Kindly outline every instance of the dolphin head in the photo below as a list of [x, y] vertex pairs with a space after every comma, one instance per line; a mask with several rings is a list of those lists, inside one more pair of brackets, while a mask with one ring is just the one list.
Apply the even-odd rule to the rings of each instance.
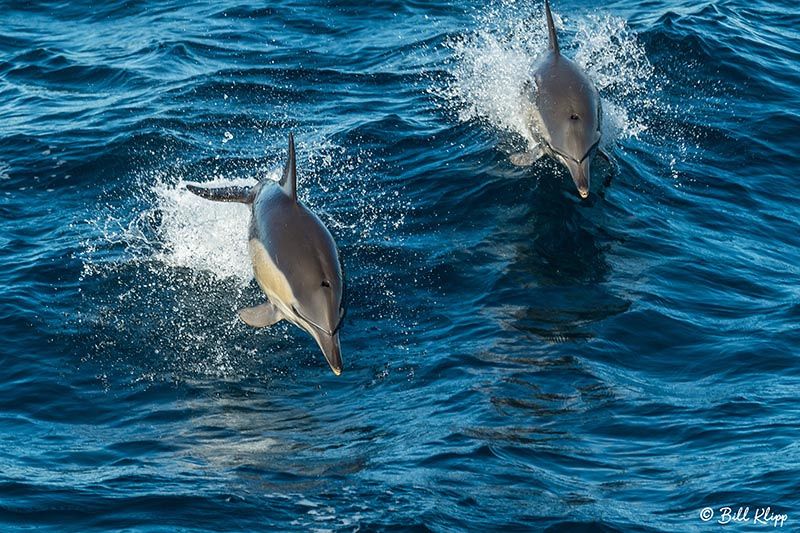
[[322, 263], [319, 269], [309, 269], [304, 272], [302, 278], [296, 286], [291, 310], [294, 316], [292, 321], [304, 329], [315, 339], [332, 370], [337, 376], [341, 374], [343, 369], [339, 336], [339, 331], [345, 316], [343, 279], [340, 266]]
[[597, 150], [600, 140], [600, 109], [598, 97], [594, 87], [587, 84], [576, 87], [572, 84], [559, 94], [557, 100], [540, 105], [540, 113], [546, 130], [545, 136], [553, 156], [568, 169], [581, 198], [588, 198], [590, 185], [590, 164]]

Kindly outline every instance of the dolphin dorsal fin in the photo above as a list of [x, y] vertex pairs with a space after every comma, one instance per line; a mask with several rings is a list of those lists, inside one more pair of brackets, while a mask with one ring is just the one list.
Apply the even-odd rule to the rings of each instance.
[[545, 6], [546, 16], [548, 28], [548, 49], [553, 51], [557, 55], [561, 54], [560, 53], [558, 42], [553, 19], [549, 4], [549, 0], [545, 0]]
[[296, 181], [296, 171], [295, 150], [293, 136], [290, 132], [289, 135], [289, 145], [286, 165], [282, 176], [279, 182], [280, 186], [284, 192], [286, 194], [296, 202], [297, 200]]

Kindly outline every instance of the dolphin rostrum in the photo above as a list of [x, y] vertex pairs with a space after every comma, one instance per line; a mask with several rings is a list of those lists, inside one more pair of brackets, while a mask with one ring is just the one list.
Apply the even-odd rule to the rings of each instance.
[[317, 216], [298, 200], [294, 140], [289, 133], [288, 159], [280, 181], [262, 179], [254, 187], [205, 188], [187, 184], [188, 190], [206, 199], [250, 204], [251, 210], [248, 248], [256, 280], [269, 301], [253, 307], [239, 309], [238, 314], [246, 324], [256, 327], [266, 327], [284, 319], [307, 331], [317, 342], [333, 372], [339, 376], [342, 371], [342, 364], [339, 335], [345, 312], [343, 300], [344, 286], [342, 268], [337, 247], [330, 233]]
[[513, 164], [520, 166], [531, 165], [544, 155], [548, 155], [561, 163], [568, 169], [581, 197], [588, 198], [590, 185], [590, 164], [597, 151], [601, 136], [601, 107], [598, 91], [576, 63], [561, 54], [548, 0], [544, 0], [549, 38], [548, 50], [537, 62], [533, 70], [533, 83], [527, 82], [524, 92], [529, 114], [529, 125], [536, 144], [530, 151], [513, 154], [510, 159]]

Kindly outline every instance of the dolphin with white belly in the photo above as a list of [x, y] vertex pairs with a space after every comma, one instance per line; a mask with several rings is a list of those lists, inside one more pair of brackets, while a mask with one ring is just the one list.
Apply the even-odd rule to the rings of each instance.
[[563, 164], [569, 171], [580, 196], [584, 198], [588, 197], [590, 186], [590, 163], [597, 152], [601, 137], [601, 117], [602, 113], [599, 95], [594, 85], [576, 63], [561, 54], [548, 0], [544, 0], [549, 38], [548, 50], [537, 62], [533, 70], [533, 83], [527, 82], [524, 96], [529, 113], [530, 129], [536, 144], [531, 150], [511, 155], [510, 161], [517, 166], [531, 165], [544, 155], [548, 155]]
[[337, 247], [331, 234], [317, 216], [298, 200], [294, 141], [290, 133], [287, 163], [280, 181], [264, 179], [252, 187], [205, 188], [187, 184], [188, 190], [204, 198], [217, 201], [239, 202], [251, 205], [251, 217], [249, 229], [249, 252], [256, 280], [269, 301], [256, 306], [238, 310], [239, 317], [247, 324], [256, 327], [266, 327], [284, 319], [307, 331], [317, 342], [333, 372], [339, 376], [342, 371], [339, 331], [345, 314], [343, 273]]

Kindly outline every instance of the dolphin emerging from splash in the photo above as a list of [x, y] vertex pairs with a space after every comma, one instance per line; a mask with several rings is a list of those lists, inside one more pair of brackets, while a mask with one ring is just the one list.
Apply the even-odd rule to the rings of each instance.
[[254, 187], [205, 188], [187, 184], [188, 190], [206, 199], [249, 204], [251, 208], [248, 248], [256, 280], [269, 301], [254, 307], [244, 308], [238, 311], [240, 318], [250, 326], [265, 327], [284, 319], [307, 331], [317, 342], [334, 374], [341, 375], [342, 365], [339, 335], [345, 312], [343, 300], [344, 285], [342, 269], [337, 247], [330, 233], [317, 216], [298, 200], [294, 141], [290, 133], [287, 163], [280, 181], [262, 179]]
[[597, 151], [601, 136], [601, 107], [598, 91], [576, 63], [561, 54], [548, 0], [544, 0], [549, 38], [548, 50], [538, 61], [533, 70], [533, 85], [529, 80], [524, 91], [529, 109], [529, 125], [536, 144], [530, 151], [513, 154], [509, 160], [518, 167], [531, 165], [544, 155], [548, 155], [563, 164], [568, 169], [581, 197], [588, 198], [590, 186], [590, 164]]

